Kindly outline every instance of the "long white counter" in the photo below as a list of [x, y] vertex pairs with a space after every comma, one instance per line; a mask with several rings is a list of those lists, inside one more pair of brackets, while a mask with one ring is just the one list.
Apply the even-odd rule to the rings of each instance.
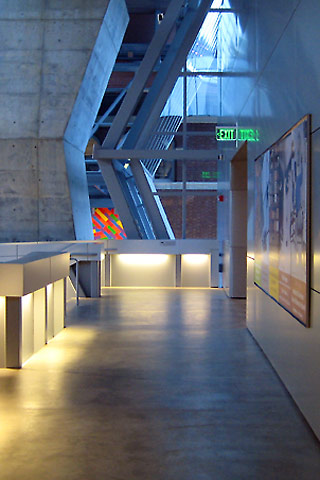
[[[104, 251], [104, 243], [101, 241], [58, 241], [56, 242], [28, 242], [6, 243], [0, 243], [0, 262], [14, 261], [31, 254], [41, 252], [48, 255], [55, 255], [61, 253], [70, 253], [70, 256], [77, 262], [77, 266], [80, 286], [79, 291], [79, 295], [85, 297], [100, 297], [100, 272], [101, 258]], [[70, 268], [70, 277], [75, 285], [75, 274], [76, 267]]]
[[69, 275], [70, 253], [64, 253], [55, 255], [37, 252], [29, 254], [23, 257], [0, 264], [0, 367], [15, 368], [20, 368], [26, 360], [43, 346], [64, 327], [65, 313], [65, 279]]
[[217, 240], [195, 240], [105, 240], [105, 257], [102, 263], [102, 286], [121, 287], [186, 287], [207, 288], [219, 286], [219, 246]]
[[[100, 286], [117, 287], [125, 286], [140, 287], [216, 287], [219, 283], [219, 249], [217, 240], [108, 240], [91, 242], [41, 242], [6, 244], [0, 244], [0, 367], [20, 368], [27, 359], [44, 345], [64, 327], [66, 286], [66, 278], [76, 274], [70, 267], [70, 256], [75, 259], [80, 286], [80, 296], [100, 297]], [[69, 278], [67, 285], [71, 286]]]

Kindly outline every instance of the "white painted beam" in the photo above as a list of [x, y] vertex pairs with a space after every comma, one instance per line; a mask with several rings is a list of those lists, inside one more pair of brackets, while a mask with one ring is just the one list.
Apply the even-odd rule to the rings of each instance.
[[157, 150], [120, 149], [118, 150], [110, 149], [105, 149], [95, 145], [94, 147], [93, 158], [99, 160], [99, 165], [101, 160], [108, 159], [115, 159], [124, 160], [129, 159], [133, 160], [152, 159], [179, 160], [212, 160], [216, 158], [218, 150]]

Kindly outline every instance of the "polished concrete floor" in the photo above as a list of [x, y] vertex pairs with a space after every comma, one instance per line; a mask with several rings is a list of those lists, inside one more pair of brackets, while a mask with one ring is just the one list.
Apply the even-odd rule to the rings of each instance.
[[21, 371], [0, 369], [0, 480], [197, 480], [314, 480], [320, 476], [320, 446], [245, 326], [245, 303], [241, 300], [229, 300], [222, 291], [199, 289], [105, 289], [103, 299], [82, 299], [79, 307], [69, 307], [67, 322], [68, 327], [29, 361]]

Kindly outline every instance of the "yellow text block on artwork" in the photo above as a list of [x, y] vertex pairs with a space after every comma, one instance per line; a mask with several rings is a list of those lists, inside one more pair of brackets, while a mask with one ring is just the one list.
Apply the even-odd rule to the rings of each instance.
[[275, 267], [270, 266], [269, 269], [269, 289], [270, 295], [278, 301], [279, 301], [279, 269]]

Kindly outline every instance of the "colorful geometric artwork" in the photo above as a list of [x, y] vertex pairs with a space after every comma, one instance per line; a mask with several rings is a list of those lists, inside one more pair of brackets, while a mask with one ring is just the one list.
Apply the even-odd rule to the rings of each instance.
[[119, 240], [128, 238], [125, 233], [121, 222], [118, 215], [115, 213], [114, 209], [104, 208], [97, 208], [92, 210], [92, 218], [94, 237], [95, 240], [102, 239], [115, 239]]

